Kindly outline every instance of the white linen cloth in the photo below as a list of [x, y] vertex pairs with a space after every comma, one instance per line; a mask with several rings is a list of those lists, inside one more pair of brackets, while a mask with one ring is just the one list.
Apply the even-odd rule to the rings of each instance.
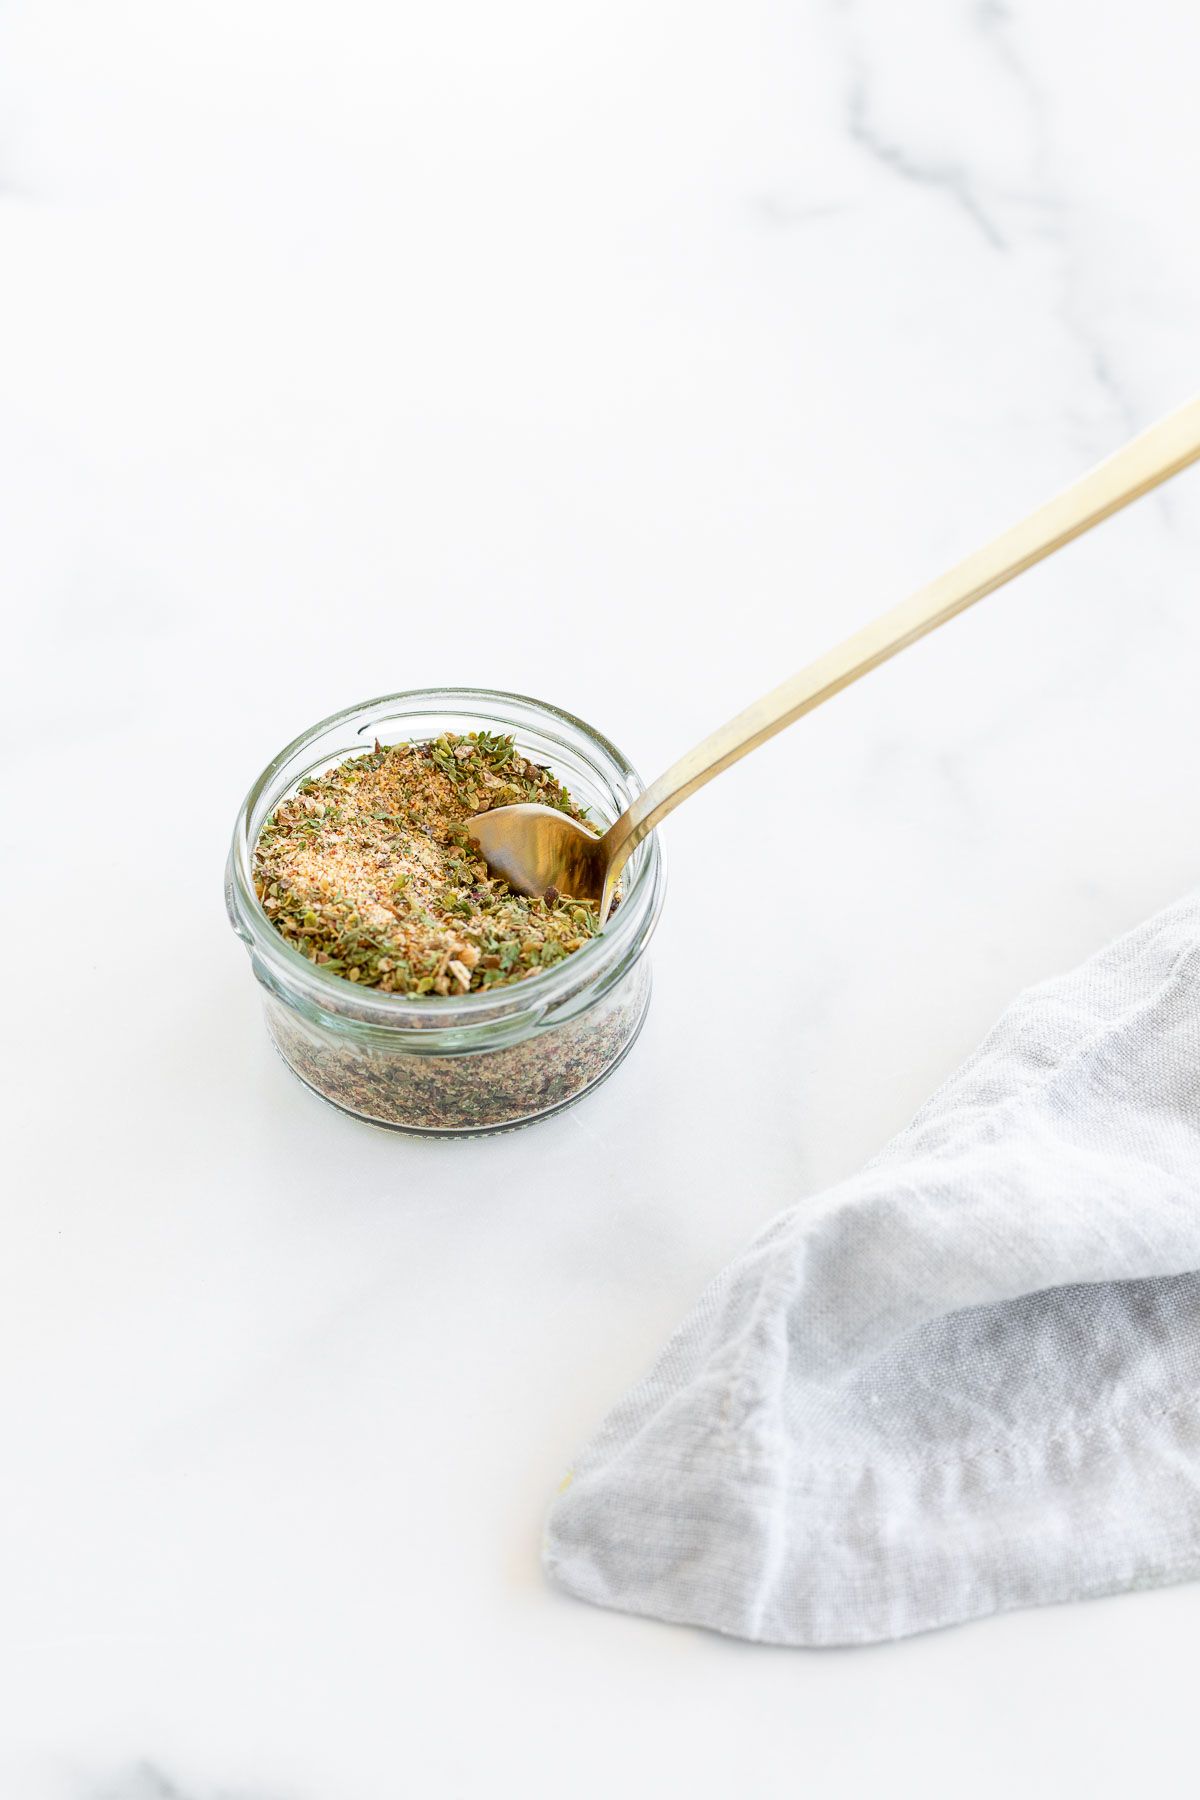
[[1200, 893], [1155, 917], [1073, 972], [1021, 994], [970, 1060], [860, 1175], [777, 1219], [711, 1286], [644, 1382], [617, 1407], [579, 1460], [549, 1515], [544, 1564], [556, 1583], [595, 1603], [783, 1645], [850, 1644], [892, 1638], [995, 1611], [1189, 1578], [1200, 1570]]

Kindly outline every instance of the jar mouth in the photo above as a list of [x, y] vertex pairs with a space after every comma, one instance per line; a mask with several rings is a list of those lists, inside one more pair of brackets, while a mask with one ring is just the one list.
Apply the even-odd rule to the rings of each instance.
[[522, 741], [532, 738], [535, 757], [558, 749], [570, 765], [586, 771], [593, 789], [601, 791], [600, 822], [609, 825], [645, 786], [633, 765], [604, 734], [559, 707], [531, 697], [493, 689], [465, 688], [415, 688], [343, 708], [300, 734], [273, 758], [249, 790], [236, 818], [226, 877], [226, 900], [231, 923], [246, 944], [260, 978], [285, 997], [374, 1025], [426, 1033], [548, 1012], [605, 976], [621, 973], [640, 953], [657, 919], [663, 892], [662, 858], [655, 833], [642, 842], [625, 868], [623, 899], [601, 934], [551, 968], [540, 970], [513, 984], [452, 996], [412, 996], [359, 988], [307, 958], [274, 929], [259, 900], [253, 882], [253, 851], [266, 816], [305, 778], [371, 746], [381, 726], [398, 732], [395, 742], [421, 737], [421, 726], [457, 714], [456, 729], [500, 728]]

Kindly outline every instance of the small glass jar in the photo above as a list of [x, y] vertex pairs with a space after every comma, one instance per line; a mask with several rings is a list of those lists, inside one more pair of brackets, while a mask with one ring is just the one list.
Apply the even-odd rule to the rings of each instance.
[[643, 955], [661, 909], [664, 879], [656, 833], [639, 845], [623, 872], [622, 900], [602, 934], [556, 964], [512, 984], [455, 996], [413, 997], [358, 987], [307, 959], [272, 927], [253, 885], [253, 852], [265, 820], [303, 781], [373, 747], [479, 730], [512, 736], [524, 757], [547, 766], [600, 829], [613, 821], [643, 788], [629, 761], [601, 734], [557, 708], [523, 697], [484, 689], [428, 689], [388, 696], [338, 713], [295, 739], [259, 776], [238, 814], [227, 868], [226, 897], [230, 921], [246, 945], [263, 995], [268, 1030], [287, 1064], [316, 1093], [354, 1116], [397, 1130], [448, 1137], [508, 1129], [561, 1110], [595, 1086], [618, 1065], [640, 1031], [650, 997], [649, 961]]

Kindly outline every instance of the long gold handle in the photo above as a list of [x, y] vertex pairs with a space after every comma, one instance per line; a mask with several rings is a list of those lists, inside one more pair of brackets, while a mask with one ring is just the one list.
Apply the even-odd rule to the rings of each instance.
[[704, 740], [653, 782], [604, 835], [609, 865], [609, 889], [633, 848], [683, 799], [760, 744], [887, 659], [1200, 458], [1200, 401], [1198, 397], [1154, 425], [1032, 514], [777, 687]]

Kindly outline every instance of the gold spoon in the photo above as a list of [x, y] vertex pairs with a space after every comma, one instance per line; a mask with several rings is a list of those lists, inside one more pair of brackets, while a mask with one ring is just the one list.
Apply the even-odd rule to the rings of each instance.
[[1155, 424], [1032, 514], [770, 692], [692, 749], [647, 788], [600, 837], [561, 812], [541, 804], [519, 804], [494, 809], [471, 818], [467, 827], [491, 870], [520, 892], [540, 896], [552, 888], [577, 899], [598, 901], [601, 925], [608, 918], [621, 870], [633, 850], [670, 811], [707, 781], [849, 684], [1120, 509], [1200, 458], [1200, 397]]

